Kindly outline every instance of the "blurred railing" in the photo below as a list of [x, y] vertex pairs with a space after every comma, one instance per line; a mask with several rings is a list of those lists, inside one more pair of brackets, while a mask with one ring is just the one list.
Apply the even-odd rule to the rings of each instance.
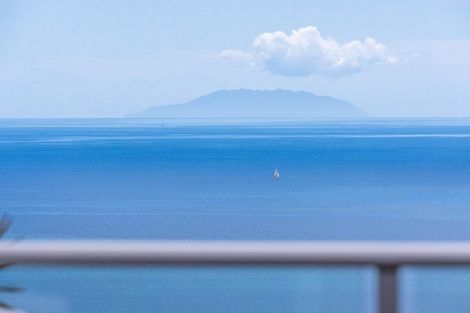
[[400, 266], [407, 265], [431, 266], [444, 265], [470, 265], [470, 243], [456, 242], [337, 242], [265, 241], [107, 241], [92, 240], [88, 241], [1, 241], [0, 246], [0, 262], [4, 264], [53, 265], [73, 266], [77, 265], [136, 266], [266, 266], [361, 265], [377, 267], [379, 275], [378, 292], [378, 313], [396, 313], [398, 309], [398, 287], [397, 272]]

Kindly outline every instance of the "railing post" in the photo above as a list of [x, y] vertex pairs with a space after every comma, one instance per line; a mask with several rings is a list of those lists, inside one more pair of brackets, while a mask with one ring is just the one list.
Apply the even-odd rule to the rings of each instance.
[[397, 274], [398, 266], [394, 265], [387, 265], [385, 266], [379, 266], [379, 291], [378, 289], [379, 297], [379, 308], [378, 313], [398, 313], [398, 287]]

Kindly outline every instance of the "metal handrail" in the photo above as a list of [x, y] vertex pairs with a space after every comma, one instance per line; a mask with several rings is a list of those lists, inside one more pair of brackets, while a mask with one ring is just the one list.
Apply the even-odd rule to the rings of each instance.
[[329, 241], [325, 242], [290, 241], [123, 241], [90, 240], [87, 241], [0, 241], [0, 262], [7, 263], [38, 265], [61, 265], [65, 266], [84, 265], [111, 265], [140, 266], [144, 265], [161, 266], [199, 266], [203, 265], [218, 266], [236, 265], [241, 266], [267, 265], [282, 266], [331, 265], [365, 265], [378, 267], [379, 273], [379, 313], [397, 313], [398, 293], [397, 271], [399, 267], [405, 265], [433, 266], [440, 265], [470, 265], [470, 243], [464, 242], [346, 242]]
[[232, 265], [236, 264], [243, 265], [374, 265], [380, 266], [423, 265], [470, 265], [470, 243], [464, 242], [386, 242], [328, 241], [324, 242], [294, 241], [154, 241], [98, 240], [26, 241], [15, 241], [1, 240], [0, 245], [0, 261], [28, 264], [41, 264], [68, 265], [79, 264], [140, 265], [144, 264], [155, 265]]

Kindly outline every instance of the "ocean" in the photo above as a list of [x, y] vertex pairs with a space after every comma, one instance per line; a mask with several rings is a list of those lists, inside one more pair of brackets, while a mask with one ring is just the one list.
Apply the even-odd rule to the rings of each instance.
[[[383, 119], [328, 121], [226, 121], [127, 119], [74, 119], [52, 120], [0, 119], [0, 211], [12, 218], [13, 224], [6, 237], [22, 239], [74, 239], [333, 240], [470, 240], [470, 119]], [[92, 313], [98, 312], [233, 313], [275, 313], [279, 312], [340, 313], [375, 312], [375, 270], [367, 267], [261, 268], [59, 268], [14, 267], [1, 271], [0, 285], [14, 285], [24, 289], [18, 294], [0, 293], [0, 301], [13, 306], [20, 312]], [[401, 271], [401, 313], [470, 312], [470, 270], [463, 268], [406, 268]], [[282, 178], [274, 181], [271, 176], [277, 167]]]

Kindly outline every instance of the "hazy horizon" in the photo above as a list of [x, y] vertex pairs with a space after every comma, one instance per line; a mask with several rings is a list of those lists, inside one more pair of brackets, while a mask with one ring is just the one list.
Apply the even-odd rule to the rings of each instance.
[[56, 0], [36, 1], [7, 1], [0, 2], [0, 41], [3, 47], [0, 52], [0, 118], [119, 118], [155, 106], [181, 103], [221, 89], [302, 90], [347, 101], [367, 112], [372, 117], [470, 117], [470, 21], [465, 14], [470, 8], [470, 3], [462, 0], [442, 1], [397, 1], [390, 3], [340, 1], [331, 4], [319, 1], [271, 2], [268, 7], [261, 1], [246, 3], [207, 1], [195, 3], [142, 1], [137, 3], [106, 1], [97, 3], [92, 1], [66, 2]]

